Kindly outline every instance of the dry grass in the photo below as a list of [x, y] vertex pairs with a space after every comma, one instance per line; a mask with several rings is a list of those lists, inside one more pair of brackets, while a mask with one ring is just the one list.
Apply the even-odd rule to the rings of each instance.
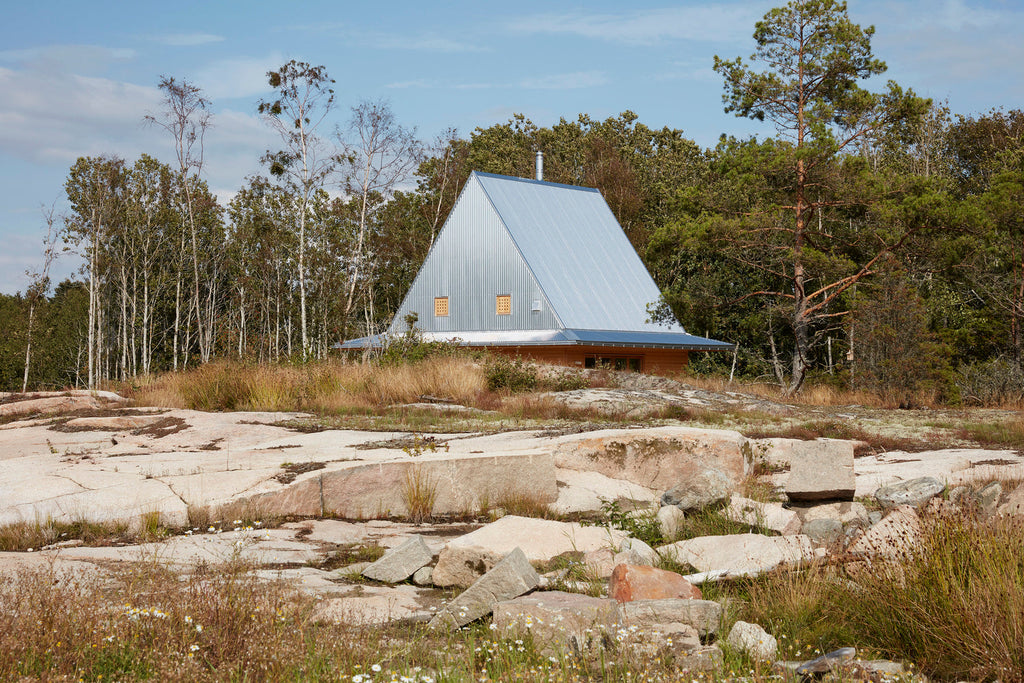
[[388, 405], [419, 402], [424, 395], [470, 404], [483, 387], [483, 371], [477, 363], [467, 358], [445, 357], [425, 360], [414, 364], [384, 366], [336, 361], [304, 365], [260, 365], [223, 361], [214, 362], [188, 371], [138, 378], [130, 385], [114, 387], [141, 405], [198, 409], [202, 410], [306, 411], [329, 415], [376, 411]]
[[437, 484], [420, 465], [415, 465], [406, 470], [402, 486], [402, 498], [405, 505], [408, 518], [415, 524], [419, 524], [431, 518], [437, 495]]
[[944, 680], [1024, 681], [1024, 585], [1024, 554], [1020, 553], [1024, 527], [1019, 519], [986, 519], [970, 514], [925, 518], [923, 536], [912, 557], [897, 564], [878, 562], [859, 566], [856, 572], [829, 567], [752, 582], [746, 590], [747, 612], [743, 618], [757, 622], [801, 652], [799, 657], [792, 651], [783, 655], [795, 659], [811, 656], [813, 650], [826, 651], [851, 644], [870, 649], [886, 657], [915, 663], [926, 674]]
[[[840, 389], [827, 384], [806, 383], [799, 393], [793, 396], [786, 396], [777, 384], [736, 380], [730, 382], [727, 378], [720, 376], [699, 376], [681, 375], [675, 379], [696, 388], [714, 392], [738, 392], [766, 400], [794, 405], [825, 407], [835, 407], [857, 405], [878, 408], [900, 408], [900, 402], [888, 399], [871, 392]], [[934, 407], [936, 403], [934, 395], [915, 396], [915, 405]]]

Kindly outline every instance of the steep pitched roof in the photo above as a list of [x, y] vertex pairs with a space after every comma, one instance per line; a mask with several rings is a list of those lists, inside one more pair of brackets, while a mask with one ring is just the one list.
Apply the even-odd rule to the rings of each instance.
[[600, 193], [595, 189], [476, 172], [477, 178], [564, 327], [579, 329], [666, 332], [684, 330], [678, 325], [665, 326], [647, 322], [647, 306], [660, 300], [660, 292]]
[[[387, 334], [403, 334], [405, 314], [416, 312], [419, 318], [417, 326], [429, 340], [458, 338], [471, 345], [595, 345], [713, 350], [731, 348], [730, 344], [688, 334], [680, 325], [648, 323], [648, 307], [657, 302], [661, 294], [599, 191], [595, 189], [473, 171], [396, 315]], [[516, 308], [512, 315], [495, 316], [493, 295], [512, 292]], [[450, 295], [453, 302], [451, 316], [433, 317], [433, 298]], [[357, 348], [381, 343], [376, 336], [346, 342], [342, 348]]]

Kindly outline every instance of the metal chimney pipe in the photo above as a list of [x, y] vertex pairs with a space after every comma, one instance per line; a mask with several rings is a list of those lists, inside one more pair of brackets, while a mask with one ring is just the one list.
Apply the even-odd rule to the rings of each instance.
[[538, 150], [536, 153], [536, 180], [543, 181], [543, 152]]

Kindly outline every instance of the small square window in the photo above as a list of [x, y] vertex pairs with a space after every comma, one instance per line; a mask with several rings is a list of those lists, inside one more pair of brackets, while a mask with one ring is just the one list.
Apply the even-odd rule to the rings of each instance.
[[496, 315], [511, 315], [511, 295], [498, 295], [496, 298]]
[[434, 315], [437, 317], [449, 317], [449, 301], [448, 297], [435, 297], [434, 302]]

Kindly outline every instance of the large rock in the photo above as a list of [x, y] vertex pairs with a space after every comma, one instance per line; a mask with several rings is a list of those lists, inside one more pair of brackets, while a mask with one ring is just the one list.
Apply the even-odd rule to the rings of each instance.
[[667, 599], [673, 598], [702, 599], [702, 592], [679, 574], [649, 566], [624, 564], [619, 564], [614, 569], [609, 580], [608, 589], [609, 597], [619, 602], [630, 602], [636, 600]]
[[531, 594], [499, 603], [494, 607], [493, 623], [499, 634], [505, 637], [530, 634], [537, 649], [546, 652], [585, 654], [601, 646], [603, 634], [613, 633], [621, 618], [617, 602], [613, 599], [592, 597], [579, 594], [556, 591]]
[[768, 633], [759, 625], [743, 621], [736, 621], [727, 638], [727, 642], [732, 648], [745, 653], [755, 660], [766, 661], [774, 661], [778, 651], [778, 646], [776, 638]]
[[433, 495], [432, 514], [456, 514], [479, 509], [482, 501], [496, 502], [512, 494], [527, 495], [541, 505], [554, 503], [558, 496], [553, 457], [547, 454], [510, 454], [493, 457], [478, 455], [425, 454], [414, 461], [410, 459], [320, 470], [284, 489], [276, 489], [254, 498], [266, 511], [283, 514], [320, 515], [330, 512], [348, 519], [410, 514], [415, 495], [425, 500], [428, 495]]
[[433, 554], [422, 537], [418, 535], [414, 535], [397, 547], [391, 549], [361, 572], [366, 578], [387, 583], [396, 583], [406, 580], [433, 560]]
[[731, 535], [699, 537], [660, 547], [659, 552], [663, 557], [667, 556], [681, 563], [687, 564], [702, 572], [722, 570], [737, 574], [765, 572], [781, 565], [799, 564], [813, 560], [815, 555], [811, 540], [803, 535], [772, 537], [756, 534]]
[[724, 513], [727, 518], [737, 522], [771, 530], [784, 535], [791, 535], [799, 533], [801, 528], [801, 522], [796, 511], [784, 508], [780, 503], [761, 502], [734, 495]]
[[118, 406], [125, 404], [126, 399], [112, 392], [100, 391], [72, 390], [64, 392], [41, 392], [26, 394], [6, 394], [0, 406], [0, 419], [17, 419], [21, 417], [35, 414], [48, 415], [106, 407], [111, 405]]
[[604, 547], [618, 548], [626, 537], [625, 532], [598, 527], [586, 527], [579, 524], [513, 516], [506, 516], [473, 532], [452, 540], [440, 553], [432, 577], [434, 584], [440, 586], [468, 586], [514, 548], [519, 548], [530, 562], [546, 562], [564, 553], [577, 552], [585, 553]]
[[942, 493], [945, 488], [945, 484], [934, 477], [922, 477], [896, 483], [881, 487], [875, 492], [874, 497], [884, 510], [892, 509], [900, 505], [909, 505], [916, 508], [921, 508], [934, 497]]
[[721, 627], [723, 608], [718, 602], [698, 599], [673, 599], [637, 600], [620, 604], [620, 611], [624, 625], [643, 628], [650, 625], [680, 623], [692, 626], [702, 638], [715, 635]]
[[540, 582], [540, 578], [529, 562], [521, 549], [515, 548], [476, 582], [437, 613], [430, 623], [431, 628], [441, 627], [458, 628], [490, 613], [496, 604], [522, 595], [536, 588]]
[[629, 481], [610, 478], [597, 472], [586, 472], [567, 469], [556, 469], [558, 492], [558, 499], [550, 506], [554, 511], [561, 514], [579, 512], [601, 511], [607, 501], [623, 501], [628, 504], [639, 503], [649, 504], [657, 501], [660, 493]]
[[922, 531], [920, 519], [915, 509], [907, 504], [892, 509], [888, 515], [865, 532], [848, 550], [852, 554], [893, 558], [905, 557], [913, 553], [918, 544]]
[[998, 513], [1005, 515], [1013, 515], [1024, 516], [1024, 483], [1009, 494], [1005, 503], [998, 507]]
[[785, 492], [791, 501], [846, 500], [853, 500], [856, 489], [853, 446], [852, 442], [832, 439], [817, 439], [813, 441], [807, 441], [802, 448], [794, 448], [790, 472], [786, 482]]
[[709, 467], [720, 469], [734, 488], [749, 473], [754, 461], [748, 440], [737, 432], [681, 427], [659, 427], [640, 430], [607, 430], [563, 437], [558, 441], [554, 450], [555, 463], [558, 468], [597, 472], [613, 479], [627, 480], [651, 489], [664, 491], [693, 478]]
[[716, 466], [708, 466], [700, 467], [691, 477], [678, 483], [663, 494], [661, 498], [662, 505], [673, 505], [684, 511], [699, 510], [709, 507], [720, 505], [729, 501], [734, 484], [730, 479], [728, 475]]

